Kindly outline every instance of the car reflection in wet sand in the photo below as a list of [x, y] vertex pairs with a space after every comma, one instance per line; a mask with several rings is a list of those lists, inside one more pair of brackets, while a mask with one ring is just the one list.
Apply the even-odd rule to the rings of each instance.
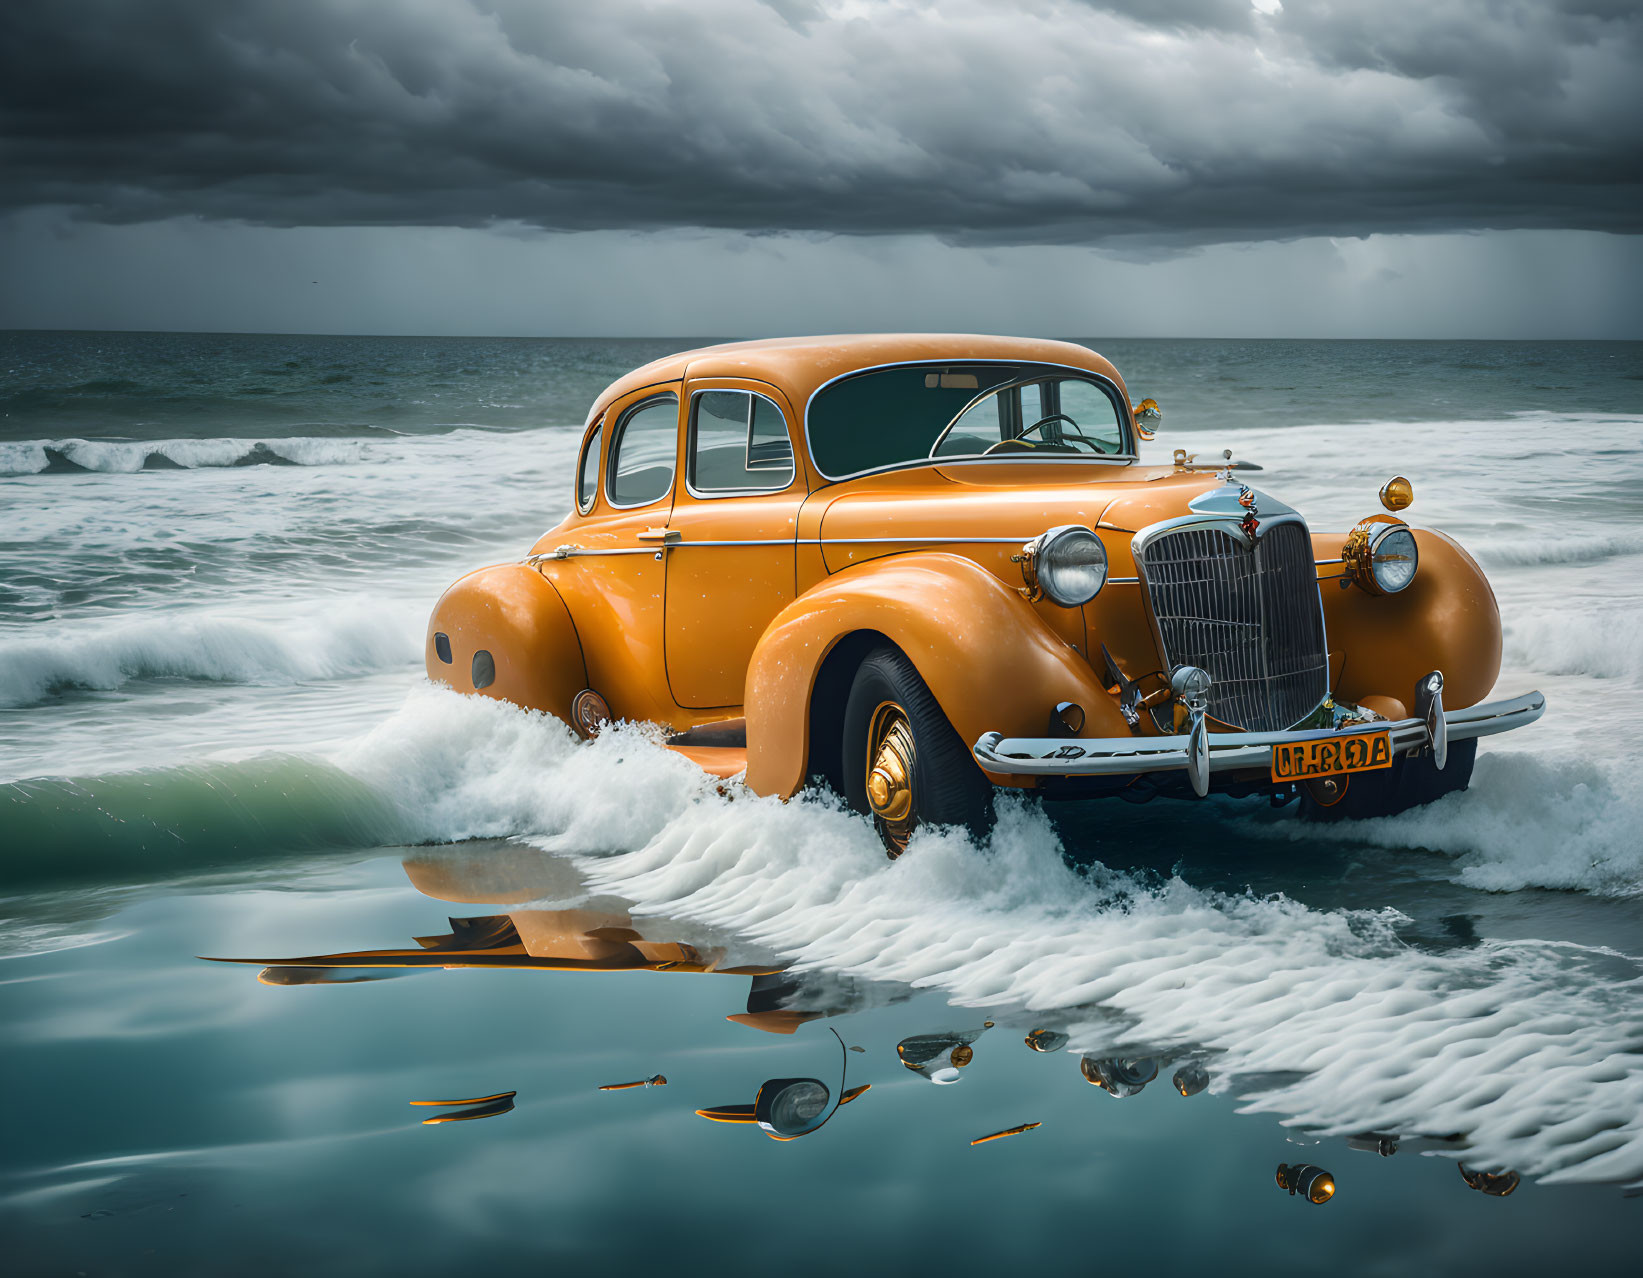
[[[209, 960], [260, 966], [259, 982], [276, 986], [357, 984], [438, 969], [496, 968], [588, 973], [642, 971], [749, 977], [746, 1009], [725, 1019], [765, 1033], [791, 1035], [810, 1022], [910, 1000], [915, 991], [887, 984], [870, 987], [820, 971], [793, 972], [767, 954], [726, 941], [685, 940], [682, 926], [666, 919], [635, 919], [620, 905], [585, 896], [562, 862], [523, 856], [514, 859], [412, 858], [403, 863], [408, 878], [425, 896], [450, 902], [580, 900], [569, 908], [519, 908], [503, 914], [448, 918], [449, 932], [413, 937], [414, 946], [290, 957], [214, 958]], [[811, 1076], [770, 1078], [757, 1087], [752, 1100], [696, 1108], [695, 1114], [716, 1123], [757, 1127], [773, 1140], [790, 1141], [819, 1132], [841, 1108], [870, 1091], [872, 1083], [849, 1084], [846, 1041], [834, 1030], [841, 1056], [837, 1086]], [[1081, 1078], [1119, 1100], [1137, 1096], [1173, 1063], [1172, 1087], [1182, 1098], [1209, 1089], [1213, 1079], [1203, 1048], [1153, 1055], [1073, 1053]], [[977, 1044], [998, 1024], [990, 1018], [971, 1028], [926, 1030], [903, 1037], [894, 1048], [902, 1069], [939, 1086], [959, 1082], [977, 1059]], [[1464, 1147], [1458, 1136], [1366, 1132], [1344, 1138], [1347, 1149], [1389, 1157], [1408, 1147], [1455, 1156]], [[411, 1100], [411, 1105], [441, 1109], [422, 1121], [428, 1126], [498, 1116], [514, 1109], [515, 1090], [452, 1100]], [[1334, 1173], [1312, 1163], [1278, 1164], [1277, 1186], [1315, 1205], [1330, 1202], [1339, 1188]], [[1521, 1179], [1513, 1169], [1479, 1169], [1462, 1164], [1459, 1172], [1466, 1186], [1488, 1196], [1507, 1197]], [[1023, 1030], [1022, 1045], [1035, 1055], [1053, 1055], [1070, 1046], [1070, 1033], [1041, 1023]], [[618, 1092], [666, 1086], [667, 1078], [658, 1074], [600, 1086], [599, 1091]], [[1038, 1129], [1043, 1123], [1033, 1120], [967, 1141], [977, 1146]]]

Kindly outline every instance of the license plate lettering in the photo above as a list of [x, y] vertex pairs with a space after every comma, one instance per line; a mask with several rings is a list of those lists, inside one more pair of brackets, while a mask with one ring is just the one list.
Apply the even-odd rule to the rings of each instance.
[[1389, 731], [1299, 742], [1281, 743], [1273, 747], [1271, 774], [1273, 781], [1289, 781], [1386, 768], [1393, 763]]

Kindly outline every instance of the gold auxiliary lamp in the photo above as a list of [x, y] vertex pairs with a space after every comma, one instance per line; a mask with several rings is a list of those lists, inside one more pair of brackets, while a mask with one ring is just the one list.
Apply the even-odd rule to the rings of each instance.
[[1395, 513], [1409, 508], [1413, 501], [1412, 485], [1406, 477], [1398, 475], [1388, 480], [1379, 491], [1380, 502], [1388, 513], [1373, 515], [1359, 522], [1350, 532], [1341, 552], [1341, 560], [1347, 571], [1341, 578], [1342, 589], [1355, 584], [1372, 595], [1383, 596], [1401, 592], [1412, 583], [1418, 570], [1419, 554], [1414, 531]]

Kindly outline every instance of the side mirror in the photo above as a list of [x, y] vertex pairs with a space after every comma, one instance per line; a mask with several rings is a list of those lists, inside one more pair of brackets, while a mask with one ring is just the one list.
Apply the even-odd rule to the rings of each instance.
[[1156, 400], [1149, 397], [1141, 401], [1133, 410], [1133, 416], [1136, 433], [1142, 441], [1150, 441], [1155, 438], [1158, 424], [1161, 420], [1162, 415]]

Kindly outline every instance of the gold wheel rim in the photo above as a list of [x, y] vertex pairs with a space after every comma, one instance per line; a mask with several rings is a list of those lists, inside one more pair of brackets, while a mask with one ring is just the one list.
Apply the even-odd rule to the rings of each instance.
[[876, 707], [869, 724], [865, 784], [866, 796], [877, 826], [892, 858], [899, 856], [906, 847], [916, 823], [913, 783], [916, 749], [908, 715], [898, 703], [887, 701]]

